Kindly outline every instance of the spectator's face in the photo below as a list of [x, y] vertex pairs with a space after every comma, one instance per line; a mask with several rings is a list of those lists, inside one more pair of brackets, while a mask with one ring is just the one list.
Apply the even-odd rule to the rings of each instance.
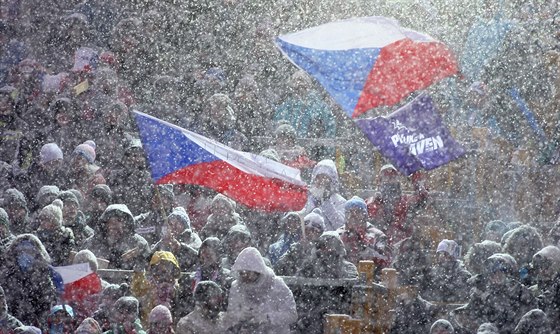
[[430, 334], [450, 334], [451, 332], [446, 329], [442, 328], [436, 328], [430, 332], [432, 333]]
[[56, 218], [50, 214], [42, 212], [39, 214], [38, 219], [40, 223], [40, 228], [44, 230], [50, 231], [55, 230], [58, 228], [58, 222]]
[[125, 308], [115, 308], [114, 311], [114, 321], [118, 324], [123, 324], [127, 323], [131, 324], [135, 322], [138, 315], [133, 312], [131, 312]]
[[21, 206], [12, 204], [4, 207], [5, 210], [10, 218], [11, 223], [12, 222], [22, 222], [25, 217], [27, 212], [23, 206]]
[[209, 247], [204, 247], [199, 250], [199, 259], [201, 263], [202, 267], [207, 266], [218, 264], [220, 259], [218, 254], [216, 251]]
[[439, 265], [446, 265], [446, 264], [454, 262], [454, 258], [446, 252], [443, 252], [441, 251], [437, 253], [437, 261]]
[[305, 229], [305, 236], [306, 240], [310, 241], [314, 241], [318, 239], [321, 235], [324, 232], [319, 229], [312, 226], [306, 226]]
[[71, 165], [74, 170], [81, 170], [85, 168], [88, 164], [88, 161], [80, 154], [74, 154], [73, 158], [72, 159]]
[[261, 275], [260, 273], [251, 271], [239, 271], [239, 278], [242, 283], [247, 284], [252, 284], [256, 282], [257, 282]]
[[104, 212], [108, 205], [108, 203], [107, 203], [99, 197], [92, 197], [90, 200], [90, 207], [92, 211], [97, 212]]
[[346, 216], [346, 226], [349, 231], [356, 232], [363, 232], [367, 226], [367, 214], [362, 209], [358, 208], [351, 208], [346, 210], [345, 214]]
[[125, 227], [125, 222], [123, 218], [117, 217], [113, 217], [109, 218], [106, 224], [107, 224], [107, 237], [108, 241], [112, 244], [112, 243], [117, 242], [124, 233]]
[[299, 218], [295, 217], [291, 217], [289, 218], [288, 218], [285, 225], [285, 229], [288, 234], [292, 234], [297, 233], [301, 231], [301, 222]]
[[171, 283], [171, 284], [175, 282], [175, 274], [177, 269], [172, 262], [164, 261], [153, 266], [150, 271], [154, 282], [159, 284], [160, 283]]
[[169, 231], [173, 236], [177, 236], [181, 234], [185, 229], [185, 227], [184, 225], [179, 219], [175, 218], [170, 218], [172, 219], [168, 219], [168, 227]]
[[313, 184], [315, 187], [320, 188], [330, 189], [331, 183], [332, 182], [329, 176], [325, 174], [317, 174], [315, 178]]
[[553, 264], [550, 260], [544, 257], [539, 255], [535, 256], [534, 255], [531, 265], [535, 271], [539, 281], [545, 281], [545, 282], [553, 280], [556, 275]]
[[65, 201], [63, 207], [63, 213], [64, 221], [69, 223], [71, 224], [77, 216], [79, 208], [77, 204], [73, 201]]
[[70, 117], [68, 112], [64, 109], [56, 113], [55, 119], [58, 125], [60, 126], [64, 126], [68, 125], [70, 121]]

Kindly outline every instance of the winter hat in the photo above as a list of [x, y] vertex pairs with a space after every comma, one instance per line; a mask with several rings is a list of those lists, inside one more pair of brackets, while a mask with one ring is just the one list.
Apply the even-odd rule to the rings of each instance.
[[387, 175], [399, 174], [396, 168], [391, 164], [386, 164], [382, 166], [380, 170], [380, 174]]
[[55, 143], [50, 143], [43, 145], [40, 151], [39, 158], [40, 156], [40, 162], [41, 164], [45, 164], [51, 161], [58, 160], [63, 160], [63, 153], [59, 146]]
[[517, 325], [514, 331], [514, 334], [523, 334], [527, 333], [536, 334], [547, 334], [552, 332], [551, 325], [547, 315], [543, 311], [539, 309], [533, 309], [525, 314], [520, 320]]
[[49, 316], [53, 316], [54, 315], [58, 312], [63, 311], [67, 313], [70, 317], [74, 318], [75, 313], [72, 307], [66, 304], [64, 305], [55, 305], [55, 306], [51, 308]]
[[191, 229], [191, 224], [190, 219], [187, 213], [183, 207], [175, 207], [171, 213], [168, 217], [168, 220], [173, 219], [175, 219], [179, 221], [184, 225], [185, 229]]
[[35, 201], [39, 208], [41, 208], [51, 203], [57, 198], [60, 191], [58, 187], [53, 185], [47, 185], [40, 188], [36, 196], [36, 197]]
[[526, 313], [517, 324], [513, 333], [516, 334], [523, 334], [527, 333], [536, 334], [547, 334], [552, 332], [552, 329], [550, 325], [550, 321], [548, 320], [548, 316], [542, 311], [538, 309], [534, 309]]
[[493, 220], [486, 224], [485, 228], [484, 229], [485, 233], [492, 232], [498, 233], [498, 234], [502, 235], [506, 232], [508, 231], [507, 225], [502, 221], [500, 220]]
[[360, 209], [362, 211], [366, 214], [367, 214], [367, 205], [365, 201], [361, 198], [356, 196], [353, 196], [352, 198], [346, 201], [344, 209], [347, 211], [354, 208]]
[[[71, 70], [75, 72], [91, 72], [97, 68], [98, 60], [99, 57], [97, 52], [93, 49], [88, 47], [81, 47], [74, 53], [74, 64]], [[79, 14], [72, 14], [75, 15], [81, 15]]]
[[79, 201], [75, 194], [73, 192], [69, 191], [63, 191], [58, 194], [58, 199], [59, 199], [63, 202], [72, 202], [79, 206]]
[[490, 323], [484, 323], [480, 325], [477, 331], [477, 334], [499, 334], [499, 330], [498, 329], [494, 324]]
[[73, 260], [73, 264], [89, 263], [90, 268], [93, 272], [97, 272], [98, 268], [98, 262], [96, 257], [94, 253], [89, 250], [85, 249], [80, 251], [74, 256]]
[[78, 200], [78, 204], [81, 208], [81, 206], [84, 200], [83, 194], [78, 190], [76, 189], [69, 189], [68, 191], [72, 193], [76, 196], [76, 199]]
[[228, 197], [222, 194], [218, 194], [213, 198], [212, 203], [213, 206], [216, 203], [221, 201], [227, 204], [230, 209], [231, 212], [234, 212], [236, 207], [236, 202], [231, 199]]
[[165, 251], [156, 251], [152, 257], [151, 258], [150, 263], [150, 267], [154, 266], [161, 263], [166, 262], [172, 263], [177, 270], [177, 276], [180, 276], [180, 267], [178, 262], [176, 258], [171, 252]]
[[255, 272], [262, 274], [266, 274], [267, 267], [261, 254], [255, 247], [247, 247], [240, 252], [234, 264], [231, 269], [232, 272], [248, 271]]
[[123, 311], [123, 313], [131, 314], [135, 314], [137, 317], [139, 310], [139, 304], [138, 300], [134, 297], [129, 296], [125, 296], [120, 298], [116, 301], [114, 305], [114, 309], [117, 310]]
[[435, 322], [432, 325], [430, 329], [430, 333], [434, 333], [437, 329], [441, 330], [445, 330], [447, 334], [451, 334], [455, 333], [454, 329], [450, 322], [444, 319], [440, 319]]
[[274, 133], [274, 134], [276, 138], [283, 137], [295, 140], [297, 138], [297, 134], [295, 129], [294, 128], [294, 127], [289, 124], [280, 124], [276, 129]]
[[504, 272], [513, 278], [517, 278], [518, 274], [518, 265], [515, 259], [511, 255], [503, 253], [499, 253], [491, 256], [483, 262], [486, 269], [487, 273], [492, 273], [498, 271]]
[[443, 239], [438, 245], [436, 253], [444, 252], [456, 259], [460, 256], [459, 253], [459, 248], [457, 243], [453, 240]]
[[89, 197], [99, 199], [104, 202], [108, 204], [112, 204], [112, 190], [105, 184], [98, 184], [93, 187], [93, 188]]
[[18, 190], [14, 188], [9, 188], [11, 189], [7, 189], [4, 193], [3, 200], [3, 207], [14, 206], [26, 208], [27, 208], [27, 202], [25, 197], [23, 193], [22, 193]]
[[315, 208], [313, 211], [304, 217], [304, 223], [306, 227], [312, 227], [318, 229], [322, 232], [325, 230], [325, 225], [321, 210], [319, 208]]
[[39, 216], [48, 215], [49, 217], [53, 217], [56, 219], [57, 225], [61, 226], [62, 224], [63, 215], [62, 212], [61, 207], [60, 207], [53, 202], [53, 204], [48, 205], [41, 209]]
[[19, 334], [42, 334], [42, 332], [39, 328], [32, 326], [22, 326], [15, 329], [14, 333]]
[[216, 283], [212, 281], [202, 281], [197, 284], [194, 293], [194, 297], [195, 303], [203, 303], [209, 300], [213, 296], [219, 295], [223, 295], [223, 291], [220, 286]]
[[99, 324], [95, 319], [91, 318], [87, 318], [82, 321], [82, 322], [77, 329], [76, 328], [75, 334], [102, 334], [102, 330]]
[[6, 211], [2, 208], [0, 208], [0, 225], [9, 226], [9, 217]]
[[95, 144], [87, 143], [92, 141], [88, 141], [79, 145], [75, 148], [73, 153], [79, 155], [83, 156], [89, 163], [93, 163], [95, 161], [96, 155], [95, 148]]
[[152, 309], [149, 315], [149, 323], [157, 323], [155, 322], [163, 323], [167, 325], [172, 325], [173, 323], [172, 315], [170, 311], [166, 306], [162, 305], [158, 305]]

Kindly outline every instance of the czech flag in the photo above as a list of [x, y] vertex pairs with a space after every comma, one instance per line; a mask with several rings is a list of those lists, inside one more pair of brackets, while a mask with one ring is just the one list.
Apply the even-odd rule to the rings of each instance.
[[207, 187], [219, 192], [248, 207], [270, 212], [278, 211], [282, 212], [302, 210], [307, 200], [307, 186], [301, 179], [299, 170], [251, 153], [241, 152], [208, 138], [138, 111], [134, 112], [144, 150], [151, 169], [152, 178], [156, 184], [193, 184]]
[[410, 93], [424, 88], [442, 79], [458, 73], [458, 66], [455, 56], [444, 44], [422, 33], [403, 28], [394, 20], [382, 17], [366, 17], [345, 20], [322, 25], [291, 34], [279, 36], [276, 41], [278, 47], [294, 64], [307, 72], [318, 80], [350, 117], [356, 117], [373, 108], [383, 105], [391, 106], [397, 103]]
[[101, 280], [99, 276], [90, 269], [89, 263], [83, 263], [79, 264], [71, 265], [68, 266], [54, 267], [54, 269], [62, 278], [64, 285], [64, 290], [63, 299], [67, 302], [81, 302], [88, 297], [96, 294], [102, 292]]

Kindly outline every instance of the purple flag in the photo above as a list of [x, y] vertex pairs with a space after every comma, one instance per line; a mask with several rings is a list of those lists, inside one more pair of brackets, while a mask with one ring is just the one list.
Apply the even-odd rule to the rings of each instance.
[[355, 121], [369, 139], [380, 151], [383, 156], [390, 160], [401, 173], [409, 175], [422, 168], [428, 170], [434, 169], [458, 158], [465, 153], [461, 145], [454, 140], [450, 134], [448, 129], [444, 126], [432, 100], [428, 95], [422, 94], [406, 105], [386, 117], [378, 117], [371, 119], [359, 119]]

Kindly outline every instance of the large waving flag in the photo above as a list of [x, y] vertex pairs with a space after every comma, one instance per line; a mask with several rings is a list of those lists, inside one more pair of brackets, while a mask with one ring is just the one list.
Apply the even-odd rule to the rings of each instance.
[[217, 191], [248, 207], [271, 212], [276, 211], [295, 211], [303, 208], [307, 200], [307, 186], [301, 179], [299, 170], [260, 156], [235, 150], [220, 143], [190, 131], [138, 111], [134, 111], [142, 142], [151, 170], [152, 177], [155, 183], [160, 184], [168, 183], [201, 185]]
[[391, 161], [399, 171], [406, 175], [409, 175], [420, 169], [432, 170], [460, 157], [465, 153], [464, 149], [453, 139], [449, 131], [442, 122], [440, 117], [431, 98], [423, 93], [408, 104], [386, 117], [378, 117], [371, 119], [359, 119], [355, 121], [372, 143], [379, 149], [381, 154]]
[[288, 58], [297, 66], [305, 70], [319, 81], [349, 116], [356, 117], [370, 109], [383, 105], [395, 105], [411, 92], [422, 89], [442, 79], [458, 72], [458, 66], [454, 55], [444, 44], [424, 34], [403, 28], [394, 20], [382, 17], [356, 18], [325, 24], [298, 32], [277, 37], [276, 44]]

